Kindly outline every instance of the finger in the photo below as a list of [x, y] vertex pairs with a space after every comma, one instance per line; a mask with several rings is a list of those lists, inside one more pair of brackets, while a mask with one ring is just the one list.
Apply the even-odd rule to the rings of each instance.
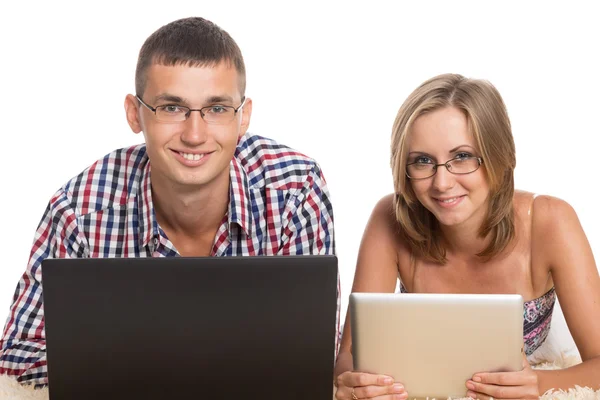
[[351, 400], [352, 398], [352, 387], [341, 386], [339, 387], [338, 387], [335, 393], [335, 399], [338, 400]]
[[529, 396], [528, 389], [522, 386], [502, 386], [480, 383], [472, 381], [468, 381], [466, 386], [470, 391], [483, 394], [486, 400], [491, 397], [495, 399], [522, 399]]
[[522, 386], [535, 384], [536, 378], [535, 373], [531, 373], [529, 369], [517, 372], [507, 372], [485, 373], [478, 373], [473, 376], [472, 381], [487, 384], [502, 386]]
[[[408, 395], [405, 391], [403, 394], [388, 394], [380, 396], [369, 398], [361, 398], [357, 396], [358, 400], [406, 400], [408, 399]], [[352, 397], [348, 398], [352, 400]]]
[[[374, 397], [370, 397], [367, 392], [359, 392], [359, 389], [363, 389], [363, 387], [356, 387], [354, 391], [356, 398], [362, 400], [406, 400], [408, 397], [408, 393], [405, 391], [398, 393], [375, 395]], [[337, 389], [335, 397], [338, 400], [353, 400], [352, 393], [353, 388], [344, 386]], [[381, 387], [375, 386], [374, 388], [381, 389]]]
[[405, 391], [404, 394], [398, 394], [379, 396], [374, 398], [368, 399], [359, 399], [362, 400], [406, 400], [408, 399], [408, 395]]
[[404, 387], [401, 383], [396, 383], [396, 384], [384, 386], [373, 386], [355, 387], [354, 390], [355, 395], [360, 399], [378, 399], [382, 396], [391, 395], [400, 395], [405, 394], [407, 395]]
[[394, 384], [394, 379], [391, 377], [383, 375], [378, 375], [360, 372], [347, 371], [342, 374], [338, 376], [338, 386], [341, 385], [349, 387], [370, 386], [370, 385], [377, 386], [385, 386]]

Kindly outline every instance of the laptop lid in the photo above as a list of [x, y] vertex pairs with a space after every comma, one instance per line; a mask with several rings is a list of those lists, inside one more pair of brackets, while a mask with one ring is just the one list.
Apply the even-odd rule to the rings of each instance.
[[133, 399], [198, 398], [331, 399], [336, 325], [337, 260], [335, 256], [276, 256], [266, 257], [47, 259], [42, 265], [50, 399]]
[[465, 383], [475, 372], [494, 371], [514, 371], [522, 369], [523, 334], [523, 301], [521, 295], [453, 294], [404, 294], [382, 293], [352, 293], [350, 297], [351, 323], [353, 342], [353, 357], [355, 370], [388, 375], [404, 384], [410, 398], [417, 397], [465, 397], [467, 389]]

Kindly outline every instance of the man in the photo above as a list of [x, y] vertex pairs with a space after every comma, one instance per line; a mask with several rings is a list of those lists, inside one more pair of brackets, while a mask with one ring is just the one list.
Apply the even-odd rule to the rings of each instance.
[[319, 166], [315, 161], [269, 139], [247, 134], [252, 110], [252, 100], [245, 97], [245, 66], [240, 50], [230, 35], [211, 22], [200, 18], [186, 18], [163, 26], [147, 39], [140, 52], [136, 72], [136, 95], [127, 95], [125, 101], [126, 116], [133, 133], [143, 132], [145, 144], [114, 151], [95, 163], [67, 183], [52, 197], [36, 233], [27, 269], [18, 285], [0, 345], [0, 373], [15, 376], [19, 381], [42, 385], [47, 384], [46, 354], [40, 264], [46, 258], [87, 257], [139, 257], [334, 254], [333, 216], [327, 188]]

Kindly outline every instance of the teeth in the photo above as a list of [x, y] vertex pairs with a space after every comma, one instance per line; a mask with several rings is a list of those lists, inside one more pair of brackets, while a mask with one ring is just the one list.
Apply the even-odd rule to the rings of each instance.
[[439, 200], [444, 203], [449, 203], [453, 202], [458, 198], [457, 197], [453, 198], [444, 200]]
[[193, 161], [197, 161], [201, 159], [204, 155], [205, 154], [199, 155], [201, 154], [193, 154], [185, 153], [181, 152], [180, 154], [187, 160]]

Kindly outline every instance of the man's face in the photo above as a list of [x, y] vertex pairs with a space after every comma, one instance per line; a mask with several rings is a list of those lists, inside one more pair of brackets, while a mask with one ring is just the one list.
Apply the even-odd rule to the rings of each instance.
[[[228, 179], [230, 162], [233, 157], [239, 138], [245, 134], [249, 124], [251, 112], [251, 101], [247, 99], [245, 105], [233, 116], [232, 120], [222, 124], [208, 124], [198, 111], [191, 111], [187, 120], [180, 122], [160, 122], [152, 111], [140, 104], [134, 96], [129, 95], [126, 100], [126, 110], [129, 123], [134, 132], [143, 131], [152, 170], [152, 179], [154, 184], [175, 188], [203, 187], [222, 179]], [[196, 109], [211, 106], [230, 106], [238, 109], [243, 100], [238, 87], [238, 74], [235, 68], [224, 62], [217, 65], [201, 67], [152, 65], [148, 68], [146, 89], [143, 94], [138, 94], [145, 103], [152, 107], [169, 106], [169, 110], [175, 110], [180, 106]]]

